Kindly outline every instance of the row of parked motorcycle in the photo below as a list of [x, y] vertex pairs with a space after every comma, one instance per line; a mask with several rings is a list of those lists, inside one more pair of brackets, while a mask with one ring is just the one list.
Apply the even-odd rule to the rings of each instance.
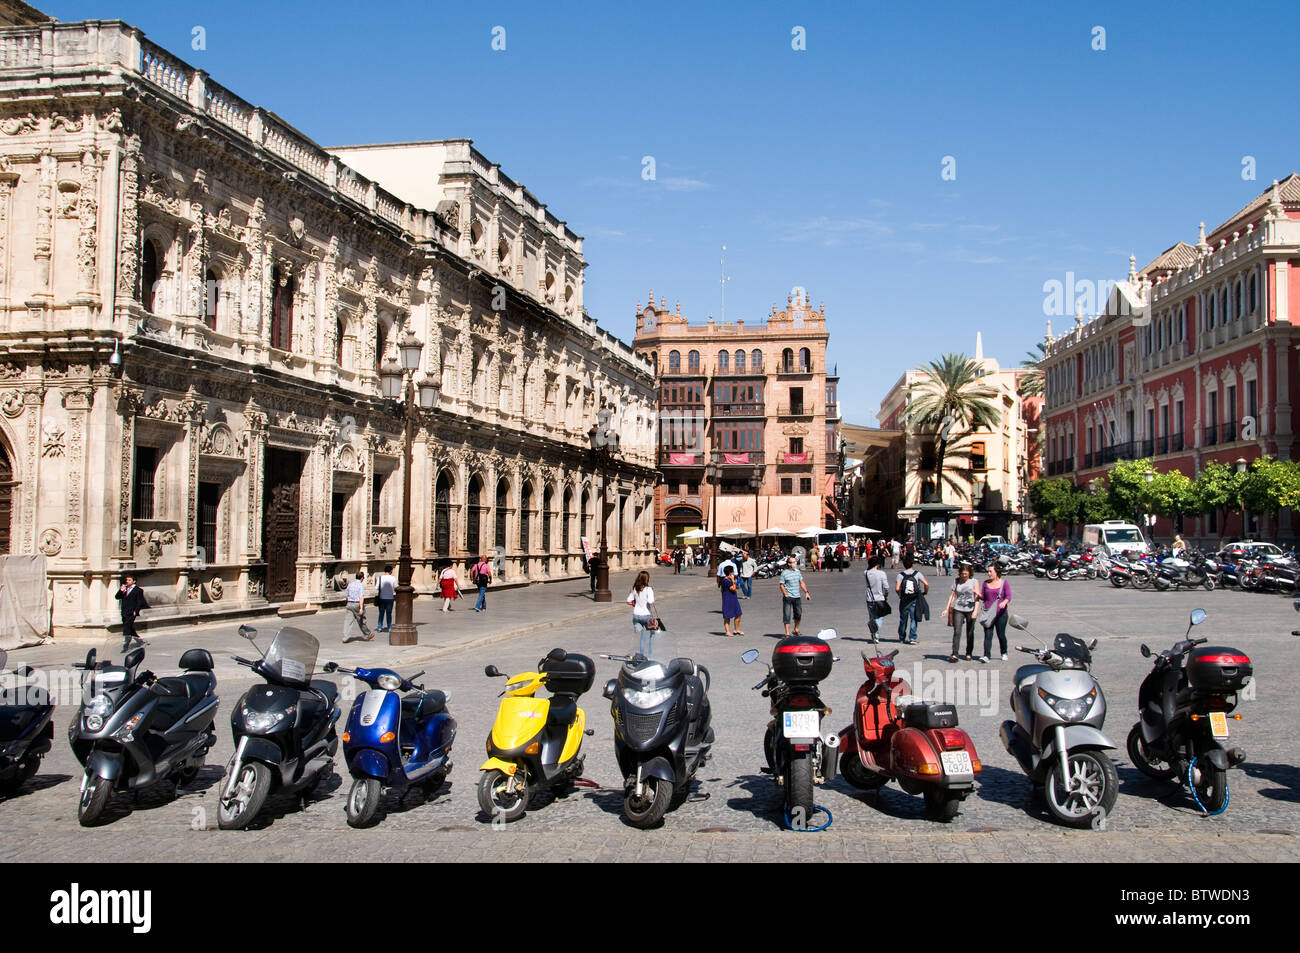
[[[849, 726], [829, 732], [819, 684], [832, 672], [834, 629], [811, 636], [790, 636], [776, 643], [765, 676], [753, 688], [770, 700], [762, 770], [782, 788], [786, 825], [800, 830], [818, 829], [814, 787], [840, 773], [853, 787], [873, 791], [895, 780], [906, 793], [922, 796], [932, 818], [950, 820], [973, 790], [983, 765], [952, 704], [916, 699], [889, 655], [861, 653], [866, 677], [856, 696]], [[159, 677], [142, 668], [144, 648], [136, 648], [118, 666], [90, 651], [83, 662], [83, 700], [67, 732], [74, 754], [84, 767], [77, 813], [83, 826], [98, 823], [113, 793], [193, 781], [216, 741], [217, 686], [210, 653], [200, 648], [183, 653], [178, 676]], [[263, 680], [240, 697], [230, 715], [235, 748], [219, 790], [218, 824], [223, 829], [243, 829], [256, 820], [272, 792], [305, 795], [333, 773], [341, 712], [335, 683], [314, 677], [318, 640], [302, 630], [286, 626], [259, 658], [232, 657]], [[1016, 670], [1010, 700], [1014, 718], [1001, 724], [1000, 736], [1056, 819], [1070, 826], [1103, 825], [1117, 797], [1118, 781], [1109, 753], [1118, 747], [1104, 734], [1106, 698], [1090, 670], [1095, 645], [1062, 633], [1050, 646], [1021, 646], [1035, 661]], [[1206, 814], [1227, 807], [1227, 771], [1245, 760], [1240, 748], [1225, 749], [1239, 694], [1254, 674], [1246, 653], [1188, 637], [1207, 615], [1196, 608], [1183, 639], [1158, 654], [1138, 693], [1138, 720], [1126, 738], [1128, 758], [1147, 777], [1185, 784]], [[686, 798], [714, 743], [707, 668], [662, 650], [657, 657], [601, 655], [620, 664], [619, 674], [604, 685], [615, 727], [615, 755], [624, 784], [623, 814], [633, 827], [653, 827]], [[520, 819], [539, 790], [566, 791], [582, 779], [582, 739], [592, 734], [577, 700], [595, 684], [594, 660], [556, 648], [534, 670], [508, 676], [489, 664], [484, 675], [505, 680], [476, 791], [484, 815], [506, 822]], [[449, 773], [457, 725], [444, 694], [386, 668], [345, 668], [329, 661], [323, 672], [348, 674], [368, 686], [353, 702], [341, 737], [351, 784], [344, 806], [350, 826], [372, 824], [384, 791], [437, 793]], [[42, 690], [24, 691], [19, 684], [13, 697], [0, 697], [0, 794], [12, 794], [37, 771], [53, 740], [53, 704]], [[10, 674], [20, 683], [36, 674], [23, 665]], [[256, 648], [254, 628], [242, 626], [239, 632]], [[1011, 616], [1012, 627], [1029, 632], [1024, 617]], [[746, 665], [759, 660], [758, 649], [741, 654]]]

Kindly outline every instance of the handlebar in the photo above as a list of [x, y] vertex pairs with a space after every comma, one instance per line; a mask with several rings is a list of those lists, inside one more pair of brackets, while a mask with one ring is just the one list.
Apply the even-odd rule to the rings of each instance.
[[257, 662], [238, 656], [231, 656], [232, 660], [233, 660], [240, 664], [251, 668], [255, 666]]

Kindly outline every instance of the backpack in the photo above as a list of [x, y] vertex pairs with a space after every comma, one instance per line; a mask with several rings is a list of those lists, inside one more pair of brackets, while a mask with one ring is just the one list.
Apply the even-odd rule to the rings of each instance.
[[476, 586], [485, 586], [489, 584], [491, 580], [491, 572], [485, 563], [480, 562], [475, 568], [477, 570], [482, 567], [480, 571], [476, 572], [474, 580]]
[[901, 591], [902, 596], [908, 598], [918, 596], [922, 590], [919, 573], [913, 569], [902, 574], [903, 583]]

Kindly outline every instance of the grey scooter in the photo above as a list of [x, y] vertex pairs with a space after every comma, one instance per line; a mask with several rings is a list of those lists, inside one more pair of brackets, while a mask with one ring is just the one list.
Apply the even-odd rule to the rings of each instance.
[[[1038, 659], [1037, 664], [1024, 665], [1016, 671], [1010, 701], [1015, 720], [1003, 722], [1000, 732], [1002, 742], [1037, 788], [1041, 785], [1048, 810], [1057, 820], [1070, 826], [1103, 828], [1118, 795], [1118, 775], [1108, 752], [1118, 747], [1102, 732], [1106, 709], [1102, 688], [1089, 672], [1096, 640], [1089, 644], [1066, 634], [1058, 634], [1051, 648], [1016, 647]], [[1014, 629], [1029, 631], [1026, 618], [1013, 614], [1008, 620]]]

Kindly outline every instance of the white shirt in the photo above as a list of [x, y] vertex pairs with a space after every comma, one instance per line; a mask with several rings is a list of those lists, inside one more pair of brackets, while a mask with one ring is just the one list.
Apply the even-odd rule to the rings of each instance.
[[733, 559], [728, 559], [718, 565], [717, 576], [720, 578], [724, 576], [726, 567], [729, 566], [733, 569], [733, 573], [737, 571], [737, 567]]
[[363, 599], [365, 587], [363, 581], [354, 579], [348, 586], [346, 592], [346, 597], [348, 602], [357, 603], [361, 603]]
[[387, 600], [395, 598], [395, 588], [397, 585], [397, 579], [392, 574], [384, 573], [379, 577], [378, 584], [378, 598]]
[[652, 615], [650, 607], [655, 602], [653, 590], [649, 585], [638, 592], [634, 589], [628, 594], [627, 603], [633, 606], [633, 616], [648, 617]]
[[751, 578], [755, 573], [757, 568], [757, 564], [753, 557], [750, 557], [745, 560], [741, 569], [741, 576], [747, 578]]

